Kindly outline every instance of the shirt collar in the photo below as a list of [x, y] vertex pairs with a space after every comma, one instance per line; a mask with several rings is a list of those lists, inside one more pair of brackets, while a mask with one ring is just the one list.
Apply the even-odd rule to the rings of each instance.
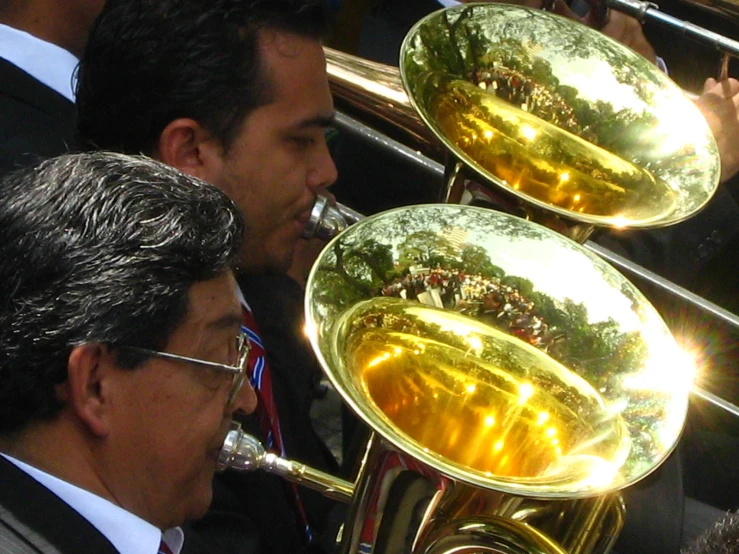
[[184, 542], [183, 532], [179, 527], [167, 530], [163, 534], [159, 529], [142, 519], [107, 500], [81, 488], [64, 481], [5, 454], [1, 455], [51, 491], [86, 519], [109, 540], [112, 545], [122, 554], [158, 553], [160, 543], [163, 539], [175, 554], [179, 554]]
[[66, 50], [56, 45], [38, 38], [28, 33], [0, 23], [0, 57], [8, 61], [72, 102], [74, 102], [75, 83], [73, 84], [75, 69], [79, 61], [75, 56]]

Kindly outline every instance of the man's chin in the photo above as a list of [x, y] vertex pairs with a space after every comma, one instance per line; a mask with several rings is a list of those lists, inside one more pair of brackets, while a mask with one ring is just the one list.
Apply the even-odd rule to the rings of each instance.
[[200, 495], [197, 501], [194, 501], [189, 511], [188, 518], [190, 520], [198, 520], [203, 518], [209, 510], [213, 500], [213, 486], [212, 480], [207, 488], [207, 492], [204, 490], [202, 495]]
[[286, 274], [292, 265], [296, 250], [297, 242], [296, 243], [279, 249], [275, 248], [254, 248], [250, 252], [248, 248], [242, 250], [237, 268], [238, 274], [253, 275], [276, 274]]

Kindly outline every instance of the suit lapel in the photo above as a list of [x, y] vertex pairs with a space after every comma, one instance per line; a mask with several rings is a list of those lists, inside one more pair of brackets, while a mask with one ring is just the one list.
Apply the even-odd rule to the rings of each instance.
[[[4, 484], [0, 489], [0, 504], [10, 515], [0, 513], [0, 518], [41, 552], [49, 552], [48, 545], [52, 545], [61, 553], [95, 552], [101, 554], [117, 554], [116, 550], [109, 541], [82, 516], [50, 491], [4, 458], [0, 456], [0, 482]], [[28, 528], [34, 531], [28, 535]], [[23, 526], [18, 526], [17, 521]]]
[[0, 94], [4, 94], [27, 104], [63, 122], [69, 122], [74, 116], [74, 104], [67, 99], [6, 60], [0, 58]]

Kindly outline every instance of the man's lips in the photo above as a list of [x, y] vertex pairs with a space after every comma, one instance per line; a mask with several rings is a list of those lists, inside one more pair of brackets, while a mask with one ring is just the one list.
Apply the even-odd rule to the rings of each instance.
[[231, 429], [231, 422], [229, 421], [227, 426], [224, 429], [220, 435], [222, 440], [216, 444], [214, 443], [212, 447], [208, 451], [208, 457], [214, 459], [212, 460], [217, 461], [223, 448], [223, 446], [227, 436]]
[[307, 225], [310, 219], [311, 213], [311, 208], [303, 211], [298, 214], [295, 219], [302, 229]]

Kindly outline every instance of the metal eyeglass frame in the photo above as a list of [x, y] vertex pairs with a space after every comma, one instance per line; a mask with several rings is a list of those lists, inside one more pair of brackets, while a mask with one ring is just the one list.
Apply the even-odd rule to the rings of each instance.
[[190, 363], [229, 373], [233, 375], [233, 380], [229, 394], [227, 406], [231, 406], [235, 402], [236, 398], [244, 383], [246, 375], [246, 369], [251, 348], [251, 344], [247, 336], [241, 331], [237, 336], [237, 365], [233, 366], [174, 354], [137, 347], [127, 346], [118, 347], [121, 349], [142, 354], [148, 356], [173, 361], [177, 361]]

